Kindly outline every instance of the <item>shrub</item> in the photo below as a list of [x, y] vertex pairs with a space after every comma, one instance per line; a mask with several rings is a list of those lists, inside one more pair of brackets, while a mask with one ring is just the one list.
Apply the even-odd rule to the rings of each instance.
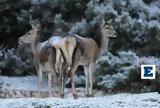
[[[151, 91], [155, 91], [159, 84], [157, 83], [160, 83], [160, 81], [158, 78], [154, 80], [148, 80], [150, 81], [145, 80], [141, 80], [140, 66], [143, 64], [155, 64], [157, 68], [156, 67], [157, 72], [156, 72], [158, 75], [159, 68], [160, 66], [159, 59], [151, 56], [149, 57], [141, 57], [137, 56], [134, 52], [129, 51], [127, 52], [122, 51], [118, 53], [118, 56], [115, 56], [110, 53], [111, 52], [106, 52], [99, 60], [97, 63], [95, 74], [97, 76], [98, 76], [96, 80], [97, 85], [104, 89], [109, 90], [119, 89], [119, 90], [123, 89], [127, 89], [133, 91], [134, 91], [135, 87], [136, 87], [140, 86], [139, 90], [144, 91], [142, 92]], [[137, 86], [134, 85], [135, 81], [137, 84]], [[145, 91], [144, 86], [146, 89], [146, 91]], [[151, 86], [154, 85], [154, 87]]]

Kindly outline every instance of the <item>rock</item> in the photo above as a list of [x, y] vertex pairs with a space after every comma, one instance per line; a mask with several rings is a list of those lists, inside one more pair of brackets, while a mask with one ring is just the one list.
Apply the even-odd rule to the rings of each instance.
[[38, 93], [35, 91], [31, 91], [31, 97], [38, 97]]
[[6, 97], [6, 93], [1, 90], [0, 91], [0, 98], [5, 98]]
[[21, 98], [24, 97], [21, 91], [18, 90], [14, 93], [16, 93], [15, 97], [17, 98]]
[[27, 90], [23, 91], [24, 98], [25, 97], [31, 97], [31, 91], [25, 91]]
[[10, 98], [15, 98], [15, 94], [16, 95], [14, 91], [15, 90], [8, 90], [8, 91]]
[[5, 98], [10, 98], [9, 93], [6, 93], [5, 97], [6, 96]]

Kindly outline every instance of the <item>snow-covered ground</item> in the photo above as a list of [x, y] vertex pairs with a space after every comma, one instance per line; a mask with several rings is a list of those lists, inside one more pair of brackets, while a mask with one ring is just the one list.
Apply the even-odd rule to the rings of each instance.
[[[101, 91], [95, 91], [95, 97], [89, 98], [85, 97], [84, 94], [84, 88], [77, 88], [78, 98], [79, 96], [78, 100], [73, 100], [71, 89], [65, 89], [65, 98], [63, 99], [62, 100], [58, 94], [57, 97], [47, 98], [36, 98], [32, 96], [32, 98], [30, 98], [31, 95], [26, 98], [23, 97], [22, 94], [17, 94], [22, 96], [18, 98], [14, 95], [8, 95], [11, 97], [5, 97], [9, 99], [0, 99], [0, 108], [48, 108], [96, 108], [160, 108], [160, 94], [159, 94], [155, 92], [150, 93], [132, 94], [128, 93], [118, 94], [110, 95], [112, 94], [106, 94], [106, 95]], [[37, 77], [33, 76], [30, 76], [26, 77], [10, 77], [12, 78], [6, 77], [0, 77], [0, 86], [1, 84], [0, 90], [8, 90], [18, 90], [23, 92], [23, 90], [26, 91], [37, 91]], [[47, 81], [44, 81], [43, 86], [45, 92], [48, 88], [47, 87]], [[3, 93], [0, 91], [0, 95]]]
[[79, 108], [160, 108], [160, 99], [159, 101], [160, 97], [158, 93], [145, 93], [141, 94], [122, 94], [110, 95], [101, 97], [85, 98], [80, 98], [77, 100], [72, 99], [74, 98], [59, 99], [61, 98], [28, 98], [10, 99], [0, 99], [0, 108], [35, 108], [33, 107], [40, 108]]

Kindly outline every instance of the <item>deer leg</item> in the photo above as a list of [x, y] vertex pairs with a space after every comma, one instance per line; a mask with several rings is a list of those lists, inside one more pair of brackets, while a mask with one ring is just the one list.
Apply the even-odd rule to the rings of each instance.
[[42, 75], [42, 69], [41, 64], [37, 70], [38, 72], [38, 97], [40, 97], [41, 87], [42, 79], [43, 75], [42, 77], [43, 73]]
[[78, 67], [78, 65], [75, 65], [71, 70], [71, 79], [72, 91], [74, 99], [78, 99], [78, 97], [76, 91], [74, 78], [74, 74], [76, 70]]
[[61, 98], [64, 98], [64, 76], [62, 74], [61, 79]]
[[85, 88], [85, 96], [87, 96], [88, 98], [89, 94], [89, 67], [88, 66], [84, 66], [85, 78], [86, 83]]
[[59, 74], [62, 74], [60, 73], [60, 69], [61, 67], [59, 66], [61, 65], [56, 62], [55, 65], [55, 72]]
[[[56, 82], [56, 58], [55, 53], [53, 49], [48, 50], [50, 51], [49, 55], [48, 60], [51, 70], [51, 72], [49, 76], [48, 76], [50, 80], [50, 84], [52, 85], [49, 86], [51, 90], [50, 95], [51, 97], [51, 95], [54, 96], [55, 96], [55, 92]], [[49, 82], [48, 81], [48, 83], [49, 83]]]
[[51, 69], [51, 73], [50, 77], [51, 75], [51, 80], [52, 84], [51, 85], [51, 90], [53, 94], [51, 95], [54, 96], [55, 96], [55, 92], [56, 84], [56, 75], [55, 66], [53, 65], [51, 65], [52, 71]]
[[62, 64], [61, 73], [60, 71], [61, 75], [60, 73], [61, 77], [60, 75], [61, 79], [61, 98], [64, 98], [64, 64]]
[[92, 61], [89, 65], [89, 78], [90, 84], [90, 88], [89, 93], [90, 91], [90, 96], [94, 96], [93, 91], [93, 76], [94, 64]]
[[[60, 53], [59, 49], [56, 49], [56, 57], [55, 68], [57, 73], [60, 74], [61, 74], [61, 72], [60, 72], [62, 68], [62, 66], [60, 62]], [[62, 75], [60, 75], [60, 76], [61, 76]]]
[[52, 95], [51, 91], [52, 89], [51, 85], [52, 75], [50, 71], [48, 74], [48, 81], [49, 93], [50, 98]]

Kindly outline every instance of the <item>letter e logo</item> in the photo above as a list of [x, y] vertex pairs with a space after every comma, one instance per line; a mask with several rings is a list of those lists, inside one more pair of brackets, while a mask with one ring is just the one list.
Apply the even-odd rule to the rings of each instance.
[[153, 65], [141, 65], [141, 79], [155, 79], [155, 70], [156, 68], [155, 67], [157, 66]]

